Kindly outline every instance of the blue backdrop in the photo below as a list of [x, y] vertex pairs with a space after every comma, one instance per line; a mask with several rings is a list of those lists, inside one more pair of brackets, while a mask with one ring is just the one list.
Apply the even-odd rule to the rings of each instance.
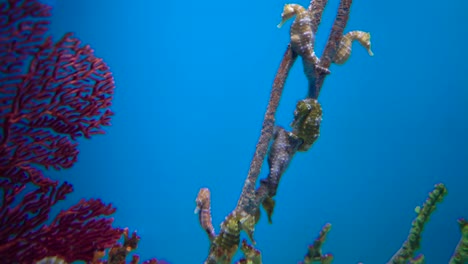
[[[80, 141], [80, 159], [72, 169], [51, 173], [54, 177], [72, 182], [76, 191], [55, 210], [66, 207], [82, 198], [99, 197], [116, 205], [115, 225], [137, 230], [142, 239], [138, 251], [143, 260], [156, 256], [174, 263], [202, 263], [208, 251], [208, 240], [193, 212], [199, 187], [209, 187], [212, 193], [213, 222], [218, 232], [222, 220], [235, 207], [255, 148], [273, 79], [289, 40], [289, 23], [281, 29], [276, 29], [285, 2], [278, 0], [241, 0], [232, 2], [206, 1], [132, 1], [106, 0], [50, 1], [55, 7], [51, 28], [55, 39], [70, 31], [92, 47], [98, 56], [103, 58], [113, 71], [117, 87], [112, 108], [116, 113], [106, 135]], [[324, 113], [320, 138], [309, 152], [297, 154], [279, 186], [273, 224], [269, 225], [264, 213], [256, 229], [255, 237], [265, 263], [298, 263], [324, 224], [328, 222], [333, 224], [323, 251], [335, 254], [335, 264], [354, 263], [386, 263], [406, 238], [415, 214], [414, 208], [423, 203], [435, 183], [446, 183], [449, 194], [433, 215], [424, 232], [421, 252], [425, 254], [428, 264], [447, 263], [460, 237], [456, 218], [468, 216], [468, 181], [468, 91], [466, 35], [468, 1], [455, 0], [443, 5], [438, 1], [378, 1], [354, 0], [347, 30], [371, 31], [374, 57], [369, 57], [365, 49], [355, 44], [350, 60], [343, 66], [333, 65], [320, 97]], [[299, 60], [289, 75], [277, 117], [278, 124], [288, 127], [297, 101], [306, 95], [307, 83]], [[334, 19], [339, 0], [329, 0], [317, 38], [317, 54], [321, 53]], [[307, 0], [297, 3], [308, 6]]]

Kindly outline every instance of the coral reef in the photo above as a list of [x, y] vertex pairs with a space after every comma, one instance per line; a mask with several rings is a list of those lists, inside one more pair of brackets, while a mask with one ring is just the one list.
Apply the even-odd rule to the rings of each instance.
[[447, 190], [443, 184], [437, 184], [432, 192], [429, 193], [429, 196], [425, 202], [422, 207], [417, 206], [415, 209], [417, 216], [413, 221], [409, 236], [400, 249], [395, 254], [388, 263], [406, 263], [409, 261], [414, 262], [423, 259], [423, 255], [419, 255], [413, 258], [415, 251], [420, 248], [421, 234], [424, 226], [428, 221], [430, 216], [436, 208], [436, 204], [442, 201], [444, 197], [447, 193]]
[[[112, 227], [114, 207], [97, 199], [84, 199], [51, 218], [51, 208], [73, 191], [71, 183], [55, 181], [45, 176], [43, 172], [50, 168], [58, 170], [72, 167], [78, 156], [78, 139], [104, 133], [103, 126], [109, 126], [112, 113], [110, 107], [115, 86], [109, 67], [93, 54], [93, 50], [68, 33], [56, 42], [46, 36], [51, 8], [34, 0], [0, 0], [0, 135], [0, 186], [3, 199], [0, 205], [0, 259], [6, 263], [68, 263], [76, 261], [99, 264], [108, 263], [123, 263], [137, 247], [140, 237], [134, 232], [130, 235], [128, 228]], [[260, 136], [241, 195], [235, 208], [226, 216], [217, 234], [212, 224], [210, 191], [203, 187], [197, 196], [195, 213], [199, 213], [199, 221], [210, 242], [205, 264], [232, 263], [234, 255], [240, 250], [244, 256], [237, 263], [262, 264], [262, 254], [255, 246], [254, 232], [263, 206], [271, 224], [275, 206], [275, 198], [282, 176], [296, 153], [308, 151], [319, 137], [323, 110], [318, 99], [325, 79], [330, 73], [330, 64], [343, 64], [350, 58], [352, 41], [358, 41], [372, 57], [370, 34], [362, 31], [344, 32], [349, 16], [352, 0], [341, 0], [325, 49], [320, 57], [314, 51], [315, 38], [327, 0], [313, 0], [307, 9], [297, 4], [284, 5], [281, 24], [295, 17], [290, 30], [290, 41], [275, 77]], [[423, 205], [415, 208], [417, 215], [413, 222], [407, 240], [387, 263], [424, 263], [424, 255], [415, 253], [420, 249], [421, 236], [425, 225], [447, 192], [444, 184], [437, 184]], [[275, 114], [290, 70], [298, 57], [302, 58], [304, 74], [308, 81], [307, 97], [298, 101], [290, 130], [276, 125]], [[334, 256], [321, 251], [332, 224], [326, 223], [300, 263], [332, 263]], [[468, 221], [459, 218], [461, 238], [449, 263], [455, 264], [468, 262]], [[257, 183], [265, 157], [269, 167], [268, 175]], [[139, 255], [132, 255], [130, 263], [139, 263]], [[167, 263], [152, 258], [142, 263]], [[240, 239], [241, 232], [245, 232], [250, 241]]]
[[114, 87], [113, 79], [108, 67], [101, 59], [94, 57], [91, 47], [81, 45], [80, 41], [69, 34], [65, 35], [55, 44], [50, 36], [46, 38], [51, 8], [34, 0], [1, 2], [0, 7], [0, 19], [1, 36], [0, 55], [2, 59], [0, 66], [0, 121], [1, 125], [0, 152], [0, 186], [2, 190], [3, 198], [0, 210], [1, 227], [0, 232], [0, 258], [9, 263], [30, 263], [48, 256], [59, 256], [68, 262], [79, 260], [91, 261], [96, 250], [111, 247], [120, 238], [122, 230], [112, 227], [113, 218], [101, 218], [113, 214], [116, 209], [95, 199], [83, 200], [68, 209], [59, 213], [50, 224], [45, 224], [48, 219], [51, 207], [74, 190], [69, 183], [60, 183], [44, 176], [42, 168], [51, 168], [58, 169], [69, 168], [75, 163], [78, 153], [76, 139], [83, 136], [88, 138], [93, 135], [103, 133], [102, 126], [108, 126], [112, 113], [108, 108], [111, 104]]
[[[94, 258], [91, 262], [91, 264], [117, 264], [126, 263], [126, 259], [130, 252], [136, 250], [140, 237], [136, 233], [136, 231], [133, 232], [131, 236], [129, 236], [128, 228], [125, 228], [122, 233], [123, 243], [118, 243], [112, 246], [107, 252], [107, 255], [105, 250], [95, 252]], [[158, 260], [154, 258], [141, 263], [146, 264], [169, 264], [165, 261]], [[140, 257], [137, 255], [133, 255], [130, 263], [135, 264], [139, 263]], [[104, 256], [107, 260], [101, 260]]]
[[101, 216], [108, 216], [116, 210], [110, 205], [105, 205], [102, 201], [93, 199], [81, 201], [67, 210], [62, 211], [52, 220], [51, 224], [44, 224], [49, 217], [51, 207], [61, 200], [65, 199], [67, 194], [72, 192], [72, 186], [65, 182], [57, 188], [56, 184], [51, 184], [47, 187], [43, 186], [27, 193], [16, 206], [15, 199], [20, 198], [20, 194], [25, 186], [15, 187], [10, 187], [2, 182], [1, 186], [4, 193], [3, 201], [0, 210], [1, 227], [0, 232], [0, 258], [8, 263], [30, 263], [48, 256], [61, 256], [65, 261], [70, 262], [77, 260], [83, 260], [88, 261], [92, 260], [95, 251], [113, 246], [120, 236], [122, 231], [111, 226], [113, 219], [109, 218], [101, 218]]
[[48, 181], [37, 168], [38, 165], [47, 168], [51, 167], [55, 169], [69, 168], [75, 163], [78, 153], [76, 139], [82, 136], [88, 138], [93, 135], [104, 133], [101, 126], [108, 126], [113, 113], [108, 108], [111, 104], [114, 85], [113, 79], [108, 67], [101, 59], [94, 57], [91, 47], [81, 45], [80, 41], [71, 34], [65, 35], [54, 44], [51, 37], [45, 37], [49, 22], [50, 8], [36, 1], [9, 1], [0, 5], [0, 18], [1, 38], [0, 55], [2, 59], [0, 66], [1, 82], [0, 114], [2, 125], [0, 156], [0, 173], [11, 181], [20, 184], [30, 182], [40, 186]]
[[[128, 228], [124, 228], [122, 234], [123, 243], [117, 243], [112, 246], [108, 251], [104, 249], [95, 251], [92, 259], [87, 263], [94, 264], [121, 264], [126, 263], [126, 259], [130, 252], [134, 251], [137, 247], [140, 238], [135, 231], [129, 236]], [[69, 263], [62, 257], [53, 256], [55, 257], [46, 257], [36, 262], [36, 264], [64, 264]], [[168, 264], [168, 262], [159, 260], [153, 258], [153, 259], [148, 260], [141, 263], [145, 264]], [[141, 258], [137, 255], [132, 255], [132, 260], [128, 263], [133, 264], [138, 264]], [[102, 258], [106, 258], [106, 260], [102, 260]]]
[[[76, 162], [78, 153], [77, 138], [82, 137], [89, 138], [96, 134], [104, 134], [102, 126], [109, 126], [112, 113], [110, 108], [115, 85], [109, 68], [101, 59], [94, 56], [93, 51], [88, 45], [84, 45], [70, 33], [64, 35], [61, 39], [54, 43], [51, 37], [46, 37], [51, 11], [49, 6], [33, 0], [11, 0], [0, 2], [0, 97], [0, 186], [3, 199], [0, 205], [0, 258], [2, 263], [68, 263], [79, 260], [95, 263], [124, 263], [128, 252], [136, 248], [139, 238], [135, 233], [129, 238], [127, 229], [113, 228], [113, 219], [106, 217], [116, 212], [112, 204], [105, 204], [99, 199], [84, 199], [50, 219], [51, 208], [74, 190], [70, 183], [51, 180], [42, 173], [51, 167], [57, 170], [69, 168]], [[100, 261], [106, 249], [110, 249], [107, 261]], [[124, 235], [124, 246], [116, 242]], [[134, 256], [132, 263], [138, 263], [138, 256]], [[159, 263], [154, 259], [144, 263]]]

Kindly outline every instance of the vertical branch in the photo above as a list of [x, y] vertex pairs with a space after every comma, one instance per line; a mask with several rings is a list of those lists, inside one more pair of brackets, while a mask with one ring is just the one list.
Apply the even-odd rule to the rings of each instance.
[[421, 255], [414, 258], [413, 256], [416, 251], [420, 248], [421, 241], [421, 237], [424, 227], [428, 222], [431, 215], [436, 209], [436, 205], [441, 202], [446, 195], [447, 194], [447, 190], [444, 184], [440, 183], [435, 185], [434, 190], [430, 192], [428, 197], [422, 206], [418, 206], [414, 209], [418, 216], [413, 220], [409, 234], [406, 240], [403, 244], [401, 248], [397, 251], [387, 263], [388, 264], [397, 264], [414, 263], [412, 262], [419, 259], [423, 256]]
[[[332, 59], [335, 55], [344, 32], [349, 16], [352, 0], [341, 0], [339, 5], [338, 12], [336, 17], [328, 40], [326, 46], [320, 59], [320, 66], [327, 69], [331, 66]], [[317, 99], [321, 90], [322, 85], [327, 75], [325, 74], [320, 74], [317, 78], [315, 84], [309, 88], [309, 97]]]
[[288, 46], [275, 78], [270, 96], [269, 103], [265, 114], [260, 137], [256, 147], [255, 153], [240, 197], [236, 209], [238, 211], [244, 211], [252, 214], [257, 209], [254, 202], [255, 194], [255, 186], [264, 160], [268, 149], [269, 144], [273, 134], [275, 119], [275, 114], [278, 107], [287, 76], [288, 76], [289, 72], [297, 57], [297, 55], [293, 53], [290, 46]]
[[461, 233], [461, 237], [458, 244], [457, 245], [454, 253], [449, 261], [449, 264], [460, 264], [468, 262], [468, 221], [462, 218], [458, 220], [458, 221]]
[[[321, 86], [340, 44], [343, 32], [347, 22], [352, 0], [341, 0], [339, 9], [321, 61], [317, 57], [313, 49], [316, 32], [320, 24], [324, 8], [329, 0], [312, 0], [307, 10], [298, 4], [288, 4], [284, 6], [280, 26], [286, 21], [296, 16], [290, 30], [290, 42], [275, 77], [263, 123], [261, 132], [243, 189], [236, 207], [225, 219], [221, 224], [219, 233], [215, 234], [207, 215], [200, 221], [202, 226], [207, 232], [211, 242], [209, 252], [204, 264], [218, 263], [223, 264], [231, 263], [232, 259], [239, 248], [240, 236], [241, 231], [245, 231], [254, 245], [253, 233], [260, 215], [259, 208], [262, 204], [268, 215], [270, 221], [275, 203], [273, 199], [282, 176], [289, 164], [296, 151], [307, 151], [318, 137], [322, 111], [317, 99]], [[298, 102], [292, 125], [293, 131], [289, 132], [278, 126], [275, 133], [275, 116], [288, 74], [298, 56], [303, 57], [304, 71], [309, 82], [309, 97]], [[268, 158], [268, 163], [270, 170], [267, 178], [260, 181], [259, 189], [255, 189], [262, 166], [274, 135], [275, 134]], [[322, 261], [332, 261], [332, 256], [322, 256]], [[197, 206], [201, 208], [205, 203], [197, 201]]]
[[312, 0], [311, 3], [308, 8], [308, 12], [310, 13], [311, 21], [311, 26], [312, 32], [316, 33], [320, 24], [323, 11], [328, 1], [329, 0]]

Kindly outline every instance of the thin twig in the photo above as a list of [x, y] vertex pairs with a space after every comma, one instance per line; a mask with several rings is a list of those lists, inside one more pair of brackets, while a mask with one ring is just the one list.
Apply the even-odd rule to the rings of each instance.
[[[338, 12], [333, 25], [325, 48], [320, 59], [320, 66], [327, 69], [329, 68], [332, 62], [332, 59], [335, 55], [339, 44], [343, 35], [349, 16], [352, 0], [341, 0], [339, 5]], [[317, 78], [315, 83], [316, 84], [309, 88], [309, 97], [317, 99], [321, 90], [324, 81], [327, 75], [325, 74], [320, 74]]]
[[316, 34], [321, 21], [323, 11], [328, 1], [329, 0], [312, 0], [308, 8], [308, 11], [311, 15], [311, 25], [312, 31]]

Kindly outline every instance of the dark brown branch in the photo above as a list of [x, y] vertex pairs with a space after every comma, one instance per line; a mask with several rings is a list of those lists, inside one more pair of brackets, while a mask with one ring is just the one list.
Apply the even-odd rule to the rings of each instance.
[[[335, 55], [339, 44], [343, 35], [349, 16], [352, 0], [341, 0], [335, 20], [325, 48], [320, 59], [320, 66], [327, 69], [329, 68], [332, 62], [332, 59]], [[317, 99], [321, 90], [322, 85], [327, 75], [325, 74], [320, 74], [317, 78], [315, 84], [309, 87], [309, 97]]]
[[[276, 193], [277, 188], [282, 175], [285, 171], [296, 151], [306, 151], [312, 144], [318, 136], [318, 129], [321, 118], [321, 108], [316, 99], [328, 70], [319, 72], [316, 80], [309, 79], [309, 91], [314, 97], [303, 100], [306, 107], [299, 105], [295, 117], [297, 122], [293, 122], [293, 132], [288, 132], [282, 128], [278, 128], [268, 159], [270, 170], [268, 177], [262, 181], [257, 191], [255, 189], [262, 166], [273, 136], [275, 124], [275, 116], [288, 74], [299, 54], [292, 49], [291, 41], [284, 55], [276, 75], [274, 81], [263, 123], [260, 137], [256, 146], [255, 153], [250, 165], [249, 171], [236, 207], [225, 219], [221, 225], [220, 233], [214, 237], [211, 242], [209, 254], [204, 264], [219, 263], [230, 263], [238, 248], [241, 230], [245, 231], [254, 244], [253, 234], [255, 225], [258, 221], [260, 204], [263, 204], [270, 217], [274, 206], [273, 197]], [[313, 65], [312, 69], [320, 68], [324, 65], [328, 68], [335, 53], [348, 18], [350, 5], [352, 0], [341, 0], [339, 11], [323, 55], [324, 61], [317, 65]], [[328, 0], [314, 0], [308, 8], [312, 17], [310, 26], [316, 31], [320, 23], [322, 14]]]
[[311, 3], [308, 8], [308, 11], [311, 15], [311, 25], [312, 31], [316, 34], [321, 21], [322, 14], [325, 7], [328, 1], [329, 0], [312, 0]]
[[255, 154], [251, 163], [247, 178], [244, 184], [244, 186], [235, 211], [243, 211], [249, 214], [253, 214], [258, 208], [255, 203], [255, 187], [264, 160], [272, 137], [275, 123], [275, 114], [281, 97], [285, 82], [290, 70], [296, 59], [297, 55], [292, 52], [290, 46], [288, 46], [281, 63], [275, 78], [270, 96], [269, 103], [265, 115], [259, 140], [256, 146]]

